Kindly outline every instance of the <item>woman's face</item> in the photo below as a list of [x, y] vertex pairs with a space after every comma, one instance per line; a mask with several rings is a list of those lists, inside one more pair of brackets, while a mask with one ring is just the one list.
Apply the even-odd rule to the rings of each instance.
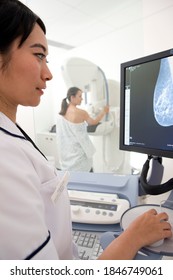
[[82, 100], [83, 100], [82, 96], [82, 92], [80, 89], [73, 98], [75, 105], [81, 105]]
[[[40, 103], [40, 98], [43, 94], [43, 91], [46, 87], [46, 81], [52, 79], [52, 76], [47, 66], [46, 62], [46, 58], [48, 51], [47, 41], [45, 37], [44, 33], [37, 23], [29, 36], [20, 48], [18, 48], [20, 38], [17, 38], [14, 42], [12, 48], [10, 52], [11, 57], [7, 67], [3, 70], [0, 68], [0, 104], [4, 103], [9, 108], [17, 107], [17, 105], [32, 106], [36, 106]], [[2, 57], [0, 56], [0, 65], [1, 67], [1, 63]]]

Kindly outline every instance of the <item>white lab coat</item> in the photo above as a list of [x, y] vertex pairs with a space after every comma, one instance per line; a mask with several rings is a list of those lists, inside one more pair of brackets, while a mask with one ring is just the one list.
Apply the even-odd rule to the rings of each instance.
[[55, 189], [60, 179], [57, 170], [49, 165], [48, 161], [38, 152], [28, 140], [23, 139], [23, 135], [13, 122], [0, 112], [0, 259], [25, 259], [29, 258], [34, 259], [73, 259], [73, 248], [70, 209], [68, 194], [66, 187], [60, 194], [55, 205], [51, 200], [51, 196]]

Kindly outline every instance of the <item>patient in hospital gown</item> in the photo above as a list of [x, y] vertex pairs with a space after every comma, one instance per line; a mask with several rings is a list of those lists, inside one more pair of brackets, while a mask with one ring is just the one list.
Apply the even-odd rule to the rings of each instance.
[[87, 136], [86, 125], [83, 121], [83, 123], [73, 123], [65, 119], [63, 116], [59, 115], [58, 118], [57, 127], [57, 131], [58, 143], [60, 159], [61, 169], [64, 170], [77, 171], [75, 170], [82, 171], [90, 171], [92, 167], [92, 160], [95, 149], [88, 135]]
[[95, 149], [87, 133], [87, 125], [95, 125], [99, 123], [99, 122], [109, 110], [109, 106], [105, 106], [98, 116], [94, 119], [90, 117], [86, 111], [76, 107], [81, 104], [82, 100], [82, 92], [79, 88], [75, 87], [70, 87], [67, 93], [67, 97], [62, 100], [61, 109], [57, 119], [57, 127], [56, 125], [58, 148], [60, 160], [60, 170], [79, 171], [93, 171], [93, 157]]

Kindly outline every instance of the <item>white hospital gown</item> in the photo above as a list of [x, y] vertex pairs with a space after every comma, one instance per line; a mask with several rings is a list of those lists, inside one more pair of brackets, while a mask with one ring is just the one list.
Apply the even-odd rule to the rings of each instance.
[[63, 170], [76, 171], [90, 171], [92, 167], [93, 161], [93, 155], [95, 152], [95, 148], [90, 139], [87, 133], [87, 127], [86, 129], [87, 124], [85, 122], [81, 123], [73, 123], [67, 120], [62, 116], [58, 114], [57, 127], [56, 125], [57, 138], [58, 148], [60, 160], [61, 169]]

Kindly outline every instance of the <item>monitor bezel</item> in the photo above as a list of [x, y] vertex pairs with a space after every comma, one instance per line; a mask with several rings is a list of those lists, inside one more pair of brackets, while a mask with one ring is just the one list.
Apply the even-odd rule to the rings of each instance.
[[120, 150], [128, 151], [131, 152], [135, 152], [154, 156], [170, 158], [173, 158], [173, 149], [172, 151], [168, 150], [164, 150], [158, 149], [139, 146], [129, 145], [125, 145], [124, 142], [125, 121], [125, 112], [124, 114], [125, 106], [125, 91], [124, 93], [125, 85], [125, 69], [131, 66], [134, 66], [152, 61], [168, 57], [173, 56], [173, 48], [168, 50], [156, 53], [125, 62], [121, 63], [120, 68], [120, 129], [119, 146]]

